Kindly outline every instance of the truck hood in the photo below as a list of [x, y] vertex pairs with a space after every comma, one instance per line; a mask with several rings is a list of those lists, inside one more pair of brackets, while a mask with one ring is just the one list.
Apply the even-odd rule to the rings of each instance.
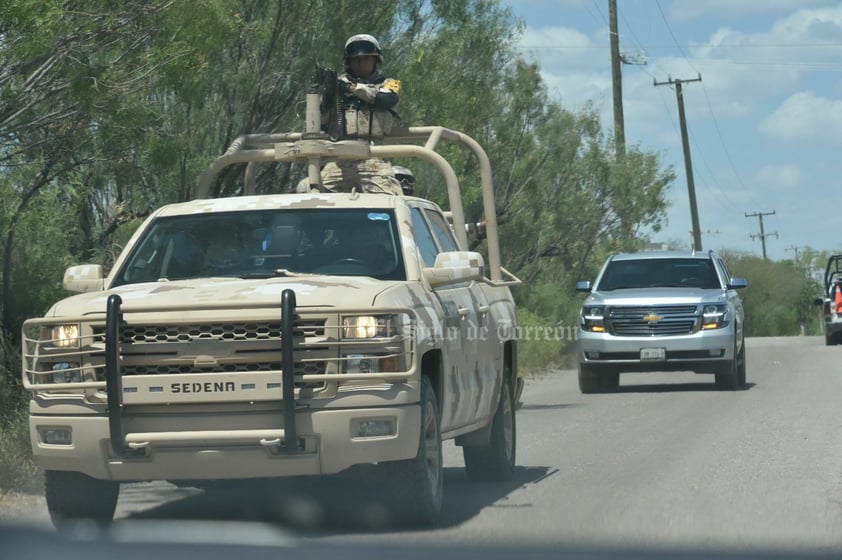
[[212, 278], [124, 285], [105, 291], [73, 295], [58, 302], [47, 312], [46, 316], [73, 316], [106, 312], [107, 298], [114, 293], [120, 295], [124, 307], [137, 311], [154, 308], [183, 309], [201, 309], [204, 303], [217, 306], [229, 303], [235, 306], [239, 302], [247, 303], [250, 308], [265, 306], [280, 308], [282, 291], [289, 289], [294, 290], [297, 307], [312, 307], [323, 306], [329, 301], [332, 307], [365, 308], [373, 306], [378, 295], [398, 283], [365, 277], [310, 276], [304, 277], [284, 277], [265, 279]]
[[676, 305], [692, 305], [704, 302], [707, 303], [726, 302], [722, 289], [681, 288], [655, 288], [621, 289], [611, 291], [595, 292], [586, 297], [586, 305], [613, 305], [636, 306]]

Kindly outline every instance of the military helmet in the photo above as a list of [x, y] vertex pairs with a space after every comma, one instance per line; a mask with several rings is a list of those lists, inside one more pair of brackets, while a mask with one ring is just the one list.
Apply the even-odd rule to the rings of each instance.
[[352, 36], [345, 42], [344, 55], [346, 63], [349, 58], [360, 56], [377, 56], [380, 63], [384, 61], [381, 48], [377, 39], [370, 35], [366, 34], [358, 34]]

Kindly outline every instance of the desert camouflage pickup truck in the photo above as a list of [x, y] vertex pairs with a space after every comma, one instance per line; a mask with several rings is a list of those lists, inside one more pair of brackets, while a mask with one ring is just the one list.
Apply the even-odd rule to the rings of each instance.
[[[511, 477], [515, 463], [516, 311], [509, 287], [520, 282], [500, 265], [490, 165], [482, 148], [466, 134], [440, 127], [407, 128], [376, 145], [354, 140], [331, 141], [308, 122], [308, 132], [242, 135], [202, 175], [195, 200], [160, 207], [138, 229], [106, 275], [98, 264], [69, 267], [63, 286], [76, 294], [58, 302], [43, 316], [23, 324], [23, 382], [32, 395], [30, 410], [31, 442], [36, 462], [46, 471], [46, 501], [53, 521], [85, 517], [107, 522], [114, 516], [121, 481], [198, 481], [333, 474], [364, 463], [378, 472], [385, 503], [414, 523], [434, 523], [442, 506], [442, 440], [454, 438], [462, 447], [468, 476], [482, 481]], [[253, 168], [262, 162], [299, 161], [316, 171], [323, 160], [415, 157], [439, 170], [449, 193], [449, 212], [422, 198], [366, 193], [330, 193], [253, 195]], [[487, 235], [487, 256], [469, 251], [459, 183], [452, 168], [435, 149], [440, 141], [452, 141], [475, 153], [481, 175]], [[246, 163], [245, 197], [209, 198], [217, 174], [229, 165]]]

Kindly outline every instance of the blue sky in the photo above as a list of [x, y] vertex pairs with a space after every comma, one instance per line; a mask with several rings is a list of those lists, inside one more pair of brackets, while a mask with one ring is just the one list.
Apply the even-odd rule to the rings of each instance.
[[[735, 249], [761, 255], [760, 220], [747, 214], [775, 212], [762, 218], [766, 236], [767, 257], [774, 260], [788, 259], [808, 249], [842, 252], [842, 91], [842, 2], [821, 0], [617, 0], [620, 52], [639, 63], [623, 65], [623, 92], [626, 142], [661, 155], [663, 163], [674, 166], [677, 177], [667, 195], [671, 203], [667, 228], [653, 237], [659, 241], [679, 241], [689, 246], [691, 220], [675, 89], [670, 86], [654, 86], [653, 81], [703, 79], [683, 85], [702, 241], [705, 249]], [[608, 0], [507, 0], [503, 1], [526, 25], [519, 47], [525, 57], [538, 62], [551, 95], [570, 111], [592, 103], [600, 110], [607, 130], [613, 130], [612, 91], [609, 45]]]

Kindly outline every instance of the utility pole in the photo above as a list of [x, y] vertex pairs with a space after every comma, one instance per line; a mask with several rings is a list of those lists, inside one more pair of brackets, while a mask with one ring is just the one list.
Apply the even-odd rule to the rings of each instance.
[[750, 238], [754, 239], [758, 237], [761, 239], [762, 247], [762, 255], [764, 260], [767, 260], [766, 245], [765, 239], [769, 236], [773, 236], [778, 237], [777, 232], [769, 233], [765, 233], [763, 220], [763, 216], [770, 215], [774, 215], [776, 211], [773, 211], [764, 213], [763, 212], [745, 213], [745, 217], [749, 218], [752, 217], [759, 217], [759, 222], [760, 234], [750, 234]]
[[790, 250], [794, 252], [794, 258], [797, 264], [799, 255], [799, 249], [804, 249], [808, 247], [801, 247], [792, 245], [792, 246], [785, 248], [786, 251], [790, 251]]
[[686, 122], [683, 98], [682, 83], [701, 81], [700, 73], [696, 79], [682, 80], [674, 80], [670, 77], [667, 82], [658, 82], [653, 80], [654, 86], [665, 85], [675, 85], [679, 114], [680, 126], [684, 153], [685, 167], [687, 179], [690, 208], [694, 241], [694, 249], [698, 251], [702, 251], [701, 235], [695, 191], [692, 166]]
[[611, 56], [613, 94], [614, 131], [615, 135], [615, 153], [617, 160], [621, 159], [625, 154], [625, 145], [624, 122], [622, 94], [622, 85], [621, 62], [619, 47], [619, 41], [617, 19], [617, 7], [616, 0], [609, 0], [610, 49]]

